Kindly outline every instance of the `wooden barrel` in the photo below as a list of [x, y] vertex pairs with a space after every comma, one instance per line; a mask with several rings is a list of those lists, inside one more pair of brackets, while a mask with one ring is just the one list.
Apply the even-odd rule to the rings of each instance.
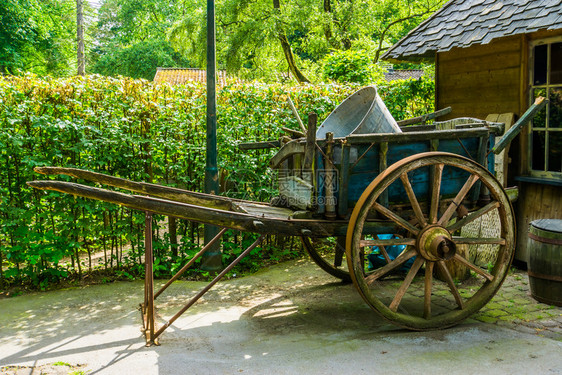
[[533, 221], [530, 226], [528, 236], [529, 261], [528, 266], [528, 272], [532, 297], [541, 302], [553, 305], [562, 306], [562, 220], [552, 219], [542, 219]]

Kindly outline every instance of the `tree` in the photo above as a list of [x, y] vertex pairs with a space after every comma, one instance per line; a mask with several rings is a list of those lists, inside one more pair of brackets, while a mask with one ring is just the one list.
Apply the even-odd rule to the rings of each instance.
[[164, 40], [159, 39], [155, 40], [143, 41], [121, 49], [114, 49], [99, 58], [95, 63], [92, 70], [97, 73], [108, 76], [115, 76], [120, 75], [135, 78], [143, 78], [148, 80], [152, 80], [156, 74], [157, 67], [167, 67], [188, 66], [189, 62], [178, 53], [174, 51], [168, 42]]
[[157, 67], [182, 66], [188, 65], [188, 61], [175, 52], [166, 38], [166, 34], [174, 19], [178, 17], [178, 7], [176, 1], [168, 0], [105, 0], [100, 7], [96, 35], [98, 44], [92, 57], [91, 72], [112, 76], [121, 75], [137, 78], [153, 79]]
[[[281, 4], [280, 0], [252, 0], [248, 1], [234, 0], [222, 0], [217, 3], [217, 51], [218, 63], [228, 70], [244, 73], [251, 78], [263, 77], [272, 72], [278, 72], [284, 60], [287, 68], [298, 82], [309, 82], [298, 66], [298, 62], [293, 52], [290, 41], [291, 35], [301, 28], [304, 20], [294, 15], [295, 4], [291, 2]], [[206, 42], [205, 33], [205, 12], [204, 1], [189, 2], [188, 8], [184, 8], [182, 19], [174, 24], [169, 33], [169, 38], [175, 48], [179, 49], [184, 55], [195, 56], [197, 66], [204, 66]]]
[[4, 0], [0, 4], [0, 68], [4, 73], [17, 74], [21, 71], [28, 71], [43, 75], [48, 74], [56, 76], [63, 76], [71, 73], [73, 64], [75, 19], [72, 15], [75, 13], [73, 0]]
[[[372, 56], [372, 61], [377, 62], [381, 53], [441, 6], [446, 0], [238, 0], [218, 0], [217, 5], [217, 38], [218, 62], [229, 70], [255, 77], [276, 76], [271, 73], [286, 69], [300, 82], [305, 82], [309, 74], [317, 75], [322, 60], [334, 50], [361, 50]], [[205, 8], [202, 0], [184, 3], [182, 18], [173, 25], [169, 33], [169, 38], [175, 48], [180, 50], [183, 54], [196, 57], [199, 66], [204, 66], [205, 34]]]

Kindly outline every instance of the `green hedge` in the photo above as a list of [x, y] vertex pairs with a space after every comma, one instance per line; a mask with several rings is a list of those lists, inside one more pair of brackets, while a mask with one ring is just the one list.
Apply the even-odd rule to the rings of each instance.
[[[66, 79], [41, 79], [33, 76], [0, 78], [0, 264], [0, 284], [29, 283], [42, 287], [51, 281], [82, 274], [83, 269], [112, 268], [125, 274], [142, 271], [144, 214], [113, 205], [52, 192], [37, 191], [28, 187], [26, 181], [45, 178], [33, 172], [33, 167], [45, 165], [77, 167], [139, 181], [150, 181], [197, 191], [203, 190], [205, 156], [206, 102], [204, 85], [195, 84], [178, 86], [156, 85], [143, 80], [117, 79], [95, 76]], [[289, 93], [303, 118], [311, 111], [316, 111], [321, 122], [347, 95], [357, 90], [357, 86], [324, 85], [299, 87], [253, 83], [237, 83], [224, 87], [218, 94], [218, 127], [219, 167], [224, 195], [266, 201], [276, 194], [271, 172], [266, 165], [275, 150], [240, 152], [235, 146], [240, 142], [276, 139], [281, 135], [280, 126], [299, 128], [285, 101]], [[159, 217], [155, 220], [156, 273], [165, 275], [180, 266], [183, 259], [193, 254], [200, 239], [199, 226], [181, 221], [177, 224], [180, 242], [177, 248], [165, 229], [165, 218]], [[402, 81], [380, 87], [381, 95], [396, 118], [409, 117], [432, 111], [433, 82], [423, 81]], [[222, 248], [226, 260], [236, 256], [251, 236], [231, 232]], [[270, 238], [267, 245], [256, 251], [255, 257], [271, 255], [267, 247], [287, 248], [285, 252], [293, 252], [298, 244], [277, 238]], [[103, 252], [102, 263], [91, 258], [92, 254]]]

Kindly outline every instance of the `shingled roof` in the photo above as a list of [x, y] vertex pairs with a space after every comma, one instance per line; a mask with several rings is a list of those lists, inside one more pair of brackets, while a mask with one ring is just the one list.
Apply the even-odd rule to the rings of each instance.
[[424, 70], [406, 69], [408, 70], [396, 70], [392, 69], [384, 73], [384, 77], [387, 82], [398, 80], [413, 79], [417, 79], [421, 78], [425, 74]]
[[[206, 70], [191, 68], [162, 68], [158, 67], [153, 81], [156, 83], [167, 83], [172, 85], [183, 84], [190, 82], [195, 82], [206, 83]], [[216, 83], [218, 87], [225, 86], [230, 81], [240, 82], [239, 79], [229, 77], [223, 69], [216, 72]]]
[[464, 48], [477, 44], [487, 44], [497, 38], [514, 35], [530, 33], [541, 30], [562, 29], [562, 0], [451, 0], [432, 16], [419, 25], [384, 54], [382, 58], [392, 60], [416, 60], [434, 57], [436, 52], [443, 52], [448, 51], [455, 47]]

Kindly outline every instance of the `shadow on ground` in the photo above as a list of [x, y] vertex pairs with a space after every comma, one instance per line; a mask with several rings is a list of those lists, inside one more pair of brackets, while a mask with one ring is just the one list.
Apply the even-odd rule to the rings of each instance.
[[[301, 260], [275, 266], [248, 277], [221, 283], [168, 329], [161, 338], [161, 346], [145, 347], [140, 328], [140, 314], [137, 309], [143, 295], [142, 282], [125, 282], [23, 296], [0, 301], [0, 365], [38, 366], [62, 361], [79, 367], [89, 374], [207, 374], [211, 373], [282, 374], [305, 373], [312, 374], [361, 373], [414, 374], [447, 369], [450, 374], [523, 373], [527, 372], [551, 374], [562, 373], [562, 342], [508, 329], [490, 323], [471, 321], [451, 329], [429, 332], [410, 332], [399, 329], [379, 318], [366, 306], [352, 285], [339, 283], [307, 261]], [[205, 284], [181, 281], [173, 284], [158, 302], [159, 324], [165, 323], [188, 299]]]

